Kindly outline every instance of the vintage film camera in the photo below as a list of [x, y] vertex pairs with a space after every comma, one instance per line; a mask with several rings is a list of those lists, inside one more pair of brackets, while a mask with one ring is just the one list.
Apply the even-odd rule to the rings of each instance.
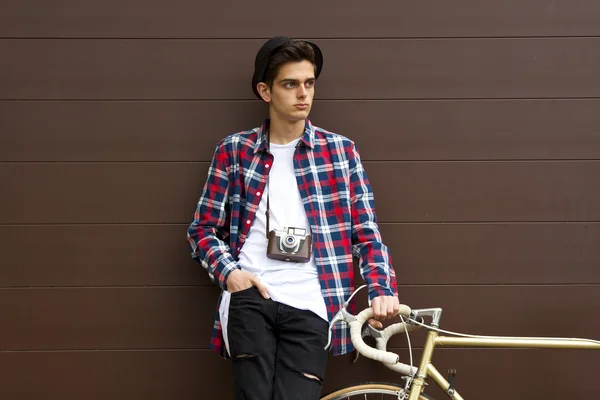
[[310, 233], [306, 234], [306, 229], [290, 227], [285, 227], [281, 230], [274, 230], [270, 231], [268, 236], [267, 255], [268, 258], [291, 262], [306, 263], [310, 261], [312, 252], [312, 237]]

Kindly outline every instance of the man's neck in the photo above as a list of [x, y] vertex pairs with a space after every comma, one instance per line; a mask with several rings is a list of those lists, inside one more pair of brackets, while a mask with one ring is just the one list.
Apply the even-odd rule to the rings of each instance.
[[269, 125], [270, 142], [276, 144], [287, 144], [297, 139], [303, 135], [305, 127], [305, 121], [303, 120], [290, 122], [275, 118], [271, 118]]

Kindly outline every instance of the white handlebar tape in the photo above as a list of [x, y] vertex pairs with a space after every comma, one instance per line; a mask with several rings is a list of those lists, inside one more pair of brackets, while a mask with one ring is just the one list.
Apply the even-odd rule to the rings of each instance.
[[[362, 327], [367, 320], [373, 317], [373, 310], [369, 307], [364, 310], [356, 316], [356, 320], [350, 323], [351, 339], [355, 347], [359, 353], [366, 357], [383, 363], [387, 366], [404, 366], [404, 364], [399, 363], [399, 356], [394, 353], [370, 347], [362, 341], [361, 331]], [[405, 305], [400, 305], [399, 315], [407, 316], [410, 315], [411, 309]], [[409, 375], [411, 369], [407, 365], [408, 369], [405, 375]]]
[[[421, 327], [418, 325], [412, 325], [401, 323], [396, 323], [384, 329], [381, 333], [381, 337], [376, 339], [376, 346], [378, 350], [386, 352], [387, 343], [390, 338], [396, 334], [403, 333], [406, 331], [412, 331]], [[417, 368], [406, 364], [400, 363], [395, 364], [383, 364], [388, 368], [392, 370], [401, 374], [406, 375], [414, 376], [417, 372]]]
[[352, 342], [359, 353], [368, 358], [381, 362], [385, 364], [395, 364], [399, 362], [399, 357], [397, 354], [385, 351], [382, 351], [371, 347], [364, 343], [361, 336], [361, 329], [363, 324], [358, 321], [350, 322], [351, 338]]

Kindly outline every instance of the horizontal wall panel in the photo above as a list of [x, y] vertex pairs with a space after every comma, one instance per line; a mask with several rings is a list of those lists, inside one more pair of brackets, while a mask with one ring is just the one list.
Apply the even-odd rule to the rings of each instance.
[[380, 224], [384, 242], [390, 246], [394, 265], [400, 283], [409, 284], [557, 284], [562, 283], [595, 284], [600, 283], [600, 224], [541, 224]]
[[11, 196], [0, 196], [0, 222], [5, 223], [125, 223], [129, 222], [138, 223], [156, 222], [161, 223], [190, 223], [208, 170], [208, 163], [137, 163], [83, 164], [76, 163], [62, 164], [10, 164], [0, 164], [0, 182]]
[[[232, 399], [231, 363], [208, 350], [203, 351], [115, 352], [98, 351], [90, 352], [58, 352], [0, 353], [0, 383], [7, 398], [60, 400], [141, 398], [151, 400], [174, 398], [181, 400], [209, 399], [214, 400], [228, 400]], [[597, 390], [594, 381], [587, 376], [581, 376], [579, 369], [563, 367], [567, 365], [577, 365], [593, 371], [599, 360], [600, 352], [565, 350], [507, 350], [493, 349], [479, 350], [439, 349], [434, 354], [434, 364], [444, 376], [450, 367], [458, 370], [456, 381], [458, 391], [467, 399], [505, 400], [507, 391], [520, 394], [514, 399], [556, 399], [565, 398], [581, 400], [595, 397]], [[323, 393], [365, 381], [382, 381], [404, 383], [400, 376], [373, 361], [362, 358], [355, 364], [350, 364], [350, 356], [330, 357], [324, 383]], [[426, 392], [437, 399], [442, 399], [443, 395], [431, 380]]]
[[[600, 284], [600, 268], [599, 223], [485, 224], [383, 224], [381, 229], [385, 243], [390, 247], [399, 282], [403, 284]], [[212, 285], [202, 267], [191, 259], [185, 236], [187, 225], [128, 225], [0, 226], [0, 254], [4, 254], [0, 276], [0, 287], [58, 286]]]
[[[498, 98], [600, 97], [600, 59], [597, 55], [600, 38], [546, 38], [540, 39], [333, 40], [318, 40], [327, 60], [318, 84], [316, 96], [321, 99]], [[0, 66], [1, 99], [253, 99], [250, 84], [255, 54], [262, 40], [93, 40], [7, 40], [0, 40], [0, 50], [5, 61]], [[213, 62], [217, 54], [219, 62]]]
[[388, 222], [397, 218], [403, 221], [588, 221], [600, 221], [600, 189], [597, 185], [600, 175], [600, 162], [484, 162], [394, 163], [374, 162], [365, 164], [375, 195], [376, 206], [382, 221]]
[[[597, 138], [600, 130], [600, 100], [574, 100], [404, 101], [317, 101], [310, 116], [314, 124], [349, 137], [356, 142], [364, 160], [565, 159], [598, 159], [600, 154], [600, 142]], [[47, 102], [43, 101], [0, 103], [4, 112], [0, 114], [0, 161], [207, 161], [211, 159], [216, 143], [228, 134], [258, 126], [266, 114], [266, 107], [258, 102], [237, 101], [217, 102]]]
[[[224, 360], [219, 360], [219, 356], [211, 351], [207, 351], [107, 352], [56, 352], [0, 353], [0, 383], [4, 398], [30, 400], [37, 399], [60, 400], [71, 400], [134, 399], [161, 400], [167, 398], [182, 399], [231, 399], [231, 366]], [[223, 386], [216, 383], [227, 382]]]
[[[365, 166], [373, 187], [379, 222], [574, 221], [600, 221], [600, 189], [597, 184], [600, 173], [600, 161], [569, 161], [565, 162], [366, 162]], [[0, 197], [0, 224], [76, 223], [189, 223], [206, 177], [208, 163], [0, 163], [0, 182], [9, 195]]]
[[[5, 161], [210, 161], [218, 141], [232, 133], [253, 128], [261, 124], [268, 111], [261, 102], [239, 101], [213, 102], [153, 102], [101, 102], [94, 101], [66, 102], [31, 101], [23, 102], [3, 101], [0, 105], [5, 112], [0, 114], [0, 129], [4, 132], [0, 137], [0, 160]], [[324, 102], [317, 107], [327, 107], [330, 103]]]
[[192, 260], [186, 237], [187, 225], [98, 225], [94, 226], [78, 225], [0, 226], [0, 254], [3, 254], [2, 268], [0, 268], [0, 287], [19, 286], [104, 286], [155, 285], [212, 285], [205, 271], [200, 264]]
[[28, 1], [4, 0], [0, 20], [0, 36], [9, 37], [204, 37], [212, 38], [267, 37], [283, 33], [296, 37], [416, 37], [441, 36], [518, 36], [599, 35], [600, 31], [597, 22], [600, 18], [600, 7], [592, 0], [562, 0], [550, 2], [542, 0], [522, 2], [515, 0], [483, 4], [475, 0], [456, 0], [451, 3], [441, 0], [412, 3], [388, 1], [379, 3], [375, 8], [368, 3], [354, 0], [321, 2], [313, 0], [302, 3], [305, 12], [290, 11], [283, 13], [280, 2], [271, 1], [261, 2], [262, 7], [255, 7], [252, 3], [236, 2], [234, 6], [226, 2], [196, 2], [189, 0], [177, 0], [129, 1], [125, 3], [114, 0], [100, 2], [90, 1], [62, 1], [60, 6], [39, 0]]
[[215, 287], [127, 288], [57, 288], [35, 289], [0, 289], [0, 304], [2, 326], [11, 326], [0, 333], [2, 350], [106, 349], [139, 349], [160, 348], [167, 349], [190, 348], [208, 348], [213, 320], [215, 315], [219, 290]]
[[[0, 289], [0, 323], [11, 328], [0, 331], [0, 341], [4, 350], [125, 349], [163, 349], [208, 348], [219, 288], [215, 287], [173, 287], [169, 288], [82, 288]], [[484, 335], [599, 337], [600, 321], [595, 317], [600, 303], [600, 287], [596, 285], [578, 285], [574, 286], [400, 286], [399, 291], [400, 301], [414, 308], [442, 307], [444, 311], [441, 327], [445, 329]], [[405, 339], [400, 336], [389, 342], [392, 347], [406, 346]], [[360, 308], [366, 306], [366, 291], [358, 294]], [[557, 316], [568, 316], [568, 323], [557, 323]], [[419, 345], [420, 340], [415, 340], [413, 345]]]

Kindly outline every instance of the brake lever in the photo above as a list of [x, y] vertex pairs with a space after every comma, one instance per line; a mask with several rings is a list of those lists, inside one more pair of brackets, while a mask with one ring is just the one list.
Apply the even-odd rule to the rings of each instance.
[[[368, 323], [367, 322], [361, 332], [361, 336], [363, 339], [368, 336], [372, 337], [376, 339], [382, 337], [381, 331], [376, 328], [373, 327]], [[351, 363], [353, 364], [357, 362], [360, 355], [361, 354], [356, 351], [355, 350], [353, 359]]]
[[335, 324], [341, 321], [343, 321], [343, 317], [342, 313], [343, 309], [336, 314], [332, 320], [329, 325], [328, 334], [328, 340], [326, 345], [324, 349], [328, 350], [331, 344], [332, 333], [332, 329]]
[[361, 290], [368, 285], [363, 285], [355, 290], [348, 300], [344, 303], [342, 307], [334, 317], [329, 325], [328, 334], [328, 340], [326, 345], [324, 349], [327, 350], [331, 345], [332, 329], [335, 324], [341, 321], [348, 323], [351, 322], [356, 321], [356, 317], [347, 311], [346, 309], [353, 297]]
[[331, 344], [332, 330], [333, 326], [339, 322], [344, 322], [348, 323], [356, 321], [356, 317], [352, 314], [348, 312], [344, 306], [334, 317], [331, 322], [329, 326], [328, 333], [328, 341], [325, 347], [327, 351]]
[[363, 339], [368, 336], [370, 336], [376, 339], [382, 337], [381, 330], [378, 329], [373, 327], [367, 322], [362, 330], [361, 335]]

